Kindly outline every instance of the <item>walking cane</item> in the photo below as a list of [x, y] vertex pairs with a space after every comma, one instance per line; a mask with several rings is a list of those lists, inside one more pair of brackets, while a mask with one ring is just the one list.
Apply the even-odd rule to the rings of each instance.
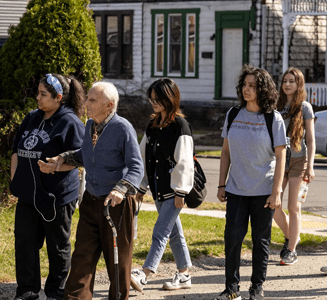
[[114, 256], [115, 276], [116, 286], [116, 300], [120, 300], [121, 296], [121, 294], [119, 291], [119, 278], [118, 259], [118, 249], [116, 240], [117, 236], [117, 231], [114, 224], [109, 212], [109, 207], [111, 203], [111, 200], [108, 201], [110, 202], [106, 205], [108, 206], [104, 206], [104, 215], [108, 221], [108, 222], [112, 229], [113, 234], [113, 238]]

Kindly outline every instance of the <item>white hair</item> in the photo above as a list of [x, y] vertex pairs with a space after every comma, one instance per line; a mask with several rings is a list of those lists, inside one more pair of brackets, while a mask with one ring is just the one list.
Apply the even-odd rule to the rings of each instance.
[[98, 81], [100, 82], [95, 82], [92, 86], [92, 88], [96, 87], [100, 87], [105, 97], [108, 101], [112, 101], [113, 103], [113, 111], [114, 113], [117, 109], [118, 104], [119, 100], [119, 94], [117, 88], [110, 82]]

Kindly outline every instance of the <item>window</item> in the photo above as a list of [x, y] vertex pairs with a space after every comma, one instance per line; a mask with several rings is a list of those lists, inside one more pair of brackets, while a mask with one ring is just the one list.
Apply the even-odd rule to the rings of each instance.
[[200, 9], [175, 9], [171, 10], [152, 10], [152, 76], [164, 77], [167, 76], [171, 77], [194, 78], [198, 78], [198, 52], [199, 22], [199, 17]]
[[94, 17], [97, 35], [100, 48], [102, 72], [103, 76], [109, 78], [132, 78], [132, 25], [133, 15], [132, 11], [104, 11], [100, 12], [95, 12]]

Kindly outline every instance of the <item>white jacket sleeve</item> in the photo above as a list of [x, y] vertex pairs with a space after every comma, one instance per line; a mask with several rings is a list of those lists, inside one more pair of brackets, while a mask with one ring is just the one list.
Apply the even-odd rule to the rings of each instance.
[[146, 160], [145, 153], [147, 137], [145, 132], [144, 135], [142, 139], [140, 144], [140, 148], [141, 156], [143, 161], [144, 167], [144, 176], [140, 184], [139, 189], [140, 192], [145, 194], [148, 190], [149, 188], [148, 186], [149, 184], [146, 169]]
[[175, 192], [177, 196], [183, 197], [190, 192], [193, 187], [194, 177], [194, 170], [193, 147], [193, 140], [192, 136], [186, 135], [181, 135], [177, 141], [174, 153], [174, 159], [176, 163], [171, 174], [171, 187]]

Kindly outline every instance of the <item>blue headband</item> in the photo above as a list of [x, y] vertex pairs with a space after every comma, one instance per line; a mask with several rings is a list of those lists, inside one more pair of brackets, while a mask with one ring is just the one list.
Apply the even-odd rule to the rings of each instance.
[[61, 84], [59, 80], [50, 73], [45, 75], [47, 78], [47, 83], [51, 85], [52, 87], [53, 85], [53, 87], [57, 93], [63, 95], [63, 89]]

